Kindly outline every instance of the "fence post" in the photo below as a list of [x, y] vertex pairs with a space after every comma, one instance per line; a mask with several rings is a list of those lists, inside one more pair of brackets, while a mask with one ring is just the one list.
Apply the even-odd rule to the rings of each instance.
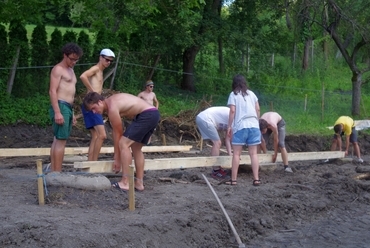
[[304, 113], [306, 111], [307, 105], [307, 94], [305, 94], [304, 108]]
[[324, 82], [322, 82], [322, 105], [321, 103], [322, 111], [321, 120], [323, 123], [324, 119], [324, 107], [325, 99], [324, 101], [325, 97], [325, 91]]

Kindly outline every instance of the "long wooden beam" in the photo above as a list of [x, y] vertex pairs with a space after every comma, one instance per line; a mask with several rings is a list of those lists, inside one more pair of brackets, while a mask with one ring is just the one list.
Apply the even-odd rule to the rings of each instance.
[[[45, 156], [50, 155], [50, 148], [4, 148], [0, 150], [0, 157], [7, 157], [28, 156]], [[190, 150], [193, 146], [143, 146], [142, 151], [145, 152], [185, 152]], [[88, 147], [65, 147], [65, 155], [69, 155], [86, 154], [88, 153]], [[100, 153], [114, 153], [114, 147], [102, 147]]]
[[[209, 157], [190, 157], [172, 158], [150, 159], [145, 159], [145, 170], [183, 169], [199, 167], [207, 167], [217, 165], [227, 168], [231, 168], [231, 156], [211, 156]], [[311, 152], [289, 153], [288, 156], [290, 161], [318, 160], [322, 159], [345, 158], [345, 152], [335, 151], [326, 151], [324, 152]], [[112, 169], [113, 161], [87, 161], [85, 162], [74, 162], [74, 168], [81, 169], [86, 172], [93, 173], [112, 173]], [[259, 161], [262, 167], [264, 163], [271, 165], [272, 159], [272, 154], [258, 154]], [[251, 164], [249, 155], [242, 155], [241, 158], [240, 164]], [[276, 162], [282, 162], [281, 158], [278, 158]]]

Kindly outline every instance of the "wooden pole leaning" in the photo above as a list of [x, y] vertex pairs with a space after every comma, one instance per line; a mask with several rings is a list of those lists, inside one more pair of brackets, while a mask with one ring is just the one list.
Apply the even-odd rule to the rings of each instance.
[[130, 211], [134, 211], [135, 209], [135, 194], [134, 177], [134, 167], [135, 166], [131, 165], [129, 167], [129, 209]]
[[39, 205], [44, 205], [45, 201], [44, 196], [44, 189], [43, 185], [44, 179], [43, 181], [44, 176], [42, 170], [42, 161], [41, 159], [37, 159], [36, 163], [37, 165], [38, 189], [38, 197]]

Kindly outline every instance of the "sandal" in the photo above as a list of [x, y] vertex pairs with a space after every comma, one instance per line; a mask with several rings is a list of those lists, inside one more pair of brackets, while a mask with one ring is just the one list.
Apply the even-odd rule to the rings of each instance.
[[261, 180], [257, 179], [259, 180], [253, 180], [253, 186], [259, 186], [261, 184]]
[[231, 179], [227, 181], [226, 180], [225, 184], [228, 185], [234, 186], [237, 185], [237, 180], [233, 180]]

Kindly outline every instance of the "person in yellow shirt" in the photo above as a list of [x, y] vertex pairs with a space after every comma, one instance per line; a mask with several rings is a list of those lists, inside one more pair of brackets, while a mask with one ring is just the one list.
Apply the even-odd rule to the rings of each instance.
[[363, 163], [363, 159], [361, 159], [360, 150], [358, 143], [358, 136], [357, 131], [355, 128], [354, 120], [351, 118], [347, 116], [342, 116], [337, 119], [337, 120], [334, 125], [334, 130], [335, 134], [334, 134], [332, 143], [331, 147], [331, 151], [336, 151], [338, 146], [340, 152], [342, 149], [342, 137], [344, 134], [346, 138], [345, 147], [345, 153], [346, 157], [348, 155], [349, 143], [353, 143], [352, 144], [354, 148], [355, 155], [357, 156], [357, 162]]

